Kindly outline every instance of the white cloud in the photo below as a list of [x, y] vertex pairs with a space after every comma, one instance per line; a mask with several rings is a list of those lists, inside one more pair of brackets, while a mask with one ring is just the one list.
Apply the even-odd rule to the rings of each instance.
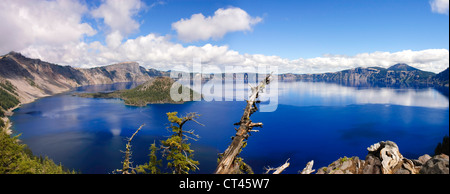
[[46, 1], [24, 0], [7, 0], [0, 3], [0, 19], [2, 22], [0, 30], [0, 52], [5, 53], [14, 50], [20, 50], [32, 45], [60, 45], [66, 43], [78, 42], [86, 35], [90, 36], [95, 34], [96, 32], [89, 24], [81, 22], [81, 16], [89, 10], [85, 5], [81, 4], [77, 1], [68, 0]]
[[145, 4], [139, 0], [106, 0], [97, 8], [91, 11], [92, 16], [95, 18], [103, 19], [104, 24], [106, 24], [110, 29], [110, 33], [119, 33], [123, 36], [127, 35], [138, 30], [140, 25], [137, 21], [133, 19], [139, 12], [139, 11], [145, 7]]
[[387, 68], [397, 63], [406, 63], [421, 70], [430, 71], [437, 73], [445, 69], [449, 66], [449, 51], [446, 49], [430, 49], [418, 51], [407, 50], [396, 52], [383, 52], [361, 53], [354, 56], [336, 55], [325, 55], [321, 57], [311, 58], [307, 59], [301, 58], [293, 60], [285, 59], [278, 56], [270, 56], [258, 54], [240, 54], [239, 52], [232, 50], [227, 46], [221, 46], [206, 44], [203, 46], [185, 46], [172, 42], [169, 36], [160, 36], [153, 34], [149, 34], [145, 36], [140, 36], [135, 39], [130, 39], [114, 47], [107, 45], [103, 45], [99, 42], [87, 43], [82, 42], [58, 48], [52, 47], [30, 47], [22, 52], [31, 57], [36, 57], [48, 61], [64, 65], [70, 65], [80, 67], [91, 67], [110, 64], [127, 61], [136, 61], [146, 68], [154, 68], [162, 70], [172, 70], [178, 65], [183, 65], [191, 68], [194, 58], [200, 58], [204, 69], [210, 69], [207, 65], [214, 65], [224, 70], [227, 65], [236, 67], [240, 66], [243, 69], [257, 69], [258, 65], [277, 66], [280, 73], [317, 73], [332, 72], [359, 67], [371, 67], [375, 66]]
[[443, 14], [448, 14], [449, 12], [449, 0], [431, 0], [430, 3], [432, 11], [433, 12]]
[[201, 13], [192, 15], [190, 19], [182, 19], [172, 24], [172, 28], [176, 30], [178, 35], [178, 38], [186, 42], [192, 42], [200, 40], [219, 39], [223, 37], [226, 33], [238, 31], [251, 31], [253, 26], [263, 20], [259, 17], [252, 17], [245, 11], [239, 8], [231, 7], [232, 8], [223, 9], [221, 8], [216, 11], [213, 16], [206, 17]]
[[[445, 49], [430, 49], [418, 51], [407, 50], [396, 52], [384, 52], [362, 53], [354, 56], [330, 55], [306, 59], [302, 58], [291, 60], [275, 56], [241, 53], [231, 49], [225, 45], [218, 45], [206, 44], [202, 46], [185, 46], [171, 41], [170, 35], [162, 36], [150, 33], [133, 39], [122, 40], [128, 35], [139, 29], [139, 23], [134, 18], [145, 5], [138, 1], [105, 1], [98, 7], [90, 11], [84, 4], [70, 0], [39, 1], [31, 0], [8, 0], [0, 3], [0, 19], [2, 23], [0, 30], [0, 53], [6, 53], [12, 50], [21, 52], [27, 56], [62, 65], [70, 65], [76, 67], [93, 67], [128, 61], [136, 61], [146, 68], [154, 68], [162, 70], [169, 70], [178, 65], [191, 66], [194, 58], [201, 58], [203, 66], [214, 65], [223, 69], [227, 65], [244, 67], [241, 69], [255, 69], [259, 65], [278, 65], [280, 73], [314, 73], [331, 72], [358, 67], [368, 67], [373, 66], [388, 67], [397, 63], [405, 63], [420, 69], [437, 73], [449, 67], [449, 51]], [[188, 20], [182, 20], [178, 22], [199, 22], [197, 26], [214, 26], [221, 30], [220, 32], [204, 28], [206, 39], [222, 37], [226, 32], [251, 30], [253, 25], [261, 21], [259, 17], [254, 18], [249, 16], [246, 12], [238, 8], [218, 9], [213, 17], [195, 16]], [[105, 44], [98, 41], [90, 42], [85, 42], [83, 37], [95, 35], [96, 31], [87, 23], [82, 20], [83, 17], [93, 13], [98, 18], [103, 18], [103, 22], [108, 28], [105, 32]], [[195, 29], [189, 40], [195, 40]], [[179, 31], [178, 38], [183, 36]], [[112, 13], [116, 11], [116, 15]]]
[[385, 52], [361, 53], [354, 56], [332, 55], [325, 55], [321, 57], [306, 59], [300, 59], [292, 61], [295, 65], [296, 68], [303, 67], [302, 71], [307, 71], [313, 73], [331, 72], [358, 67], [382, 67], [387, 68], [398, 63], [405, 63], [409, 65], [425, 71], [429, 71], [437, 73], [445, 69], [449, 66], [449, 51], [446, 49], [428, 49], [419, 51], [405, 50], [397, 52]]

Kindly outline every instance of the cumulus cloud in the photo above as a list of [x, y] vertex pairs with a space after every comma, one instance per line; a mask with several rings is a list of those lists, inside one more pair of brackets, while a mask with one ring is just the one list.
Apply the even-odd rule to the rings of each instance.
[[241, 69], [246, 70], [257, 69], [258, 65], [273, 66], [278, 66], [279, 73], [317, 73], [332, 72], [359, 67], [382, 67], [387, 68], [397, 63], [406, 63], [422, 70], [438, 73], [445, 69], [449, 66], [449, 51], [446, 49], [430, 49], [417, 51], [407, 50], [396, 52], [384, 52], [362, 53], [353, 56], [337, 55], [326, 55], [314, 58], [301, 58], [293, 60], [282, 58], [278, 56], [270, 56], [258, 54], [242, 54], [236, 51], [232, 50], [227, 46], [220, 46], [208, 44], [201, 46], [185, 46], [171, 41], [169, 36], [161, 36], [153, 34], [149, 34], [145, 36], [140, 36], [134, 39], [129, 39], [115, 47], [111, 47], [107, 45], [103, 45], [99, 42], [87, 43], [82, 42], [65, 47], [56, 49], [53, 47], [30, 47], [23, 52], [32, 57], [36, 57], [59, 64], [76, 66], [85, 68], [127, 61], [136, 61], [146, 68], [154, 68], [162, 70], [172, 70], [177, 66], [185, 66], [189, 68], [192, 66], [194, 58], [200, 58], [202, 65], [206, 71], [213, 66], [219, 67], [223, 71], [226, 66], [242, 67]]
[[245, 11], [239, 8], [234, 7], [230, 7], [225, 9], [221, 8], [216, 11], [213, 16], [206, 17], [200, 13], [192, 15], [190, 19], [182, 19], [172, 24], [172, 28], [177, 31], [178, 38], [186, 42], [194, 42], [200, 40], [219, 39], [223, 37], [226, 33], [238, 31], [251, 31], [253, 26], [263, 20], [259, 17], [252, 17]]
[[[280, 57], [257, 54], [240, 53], [224, 45], [205, 44], [201, 46], [184, 46], [171, 40], [170, 35], [157, 35], [152, 33], [124, 40], [126, 36], [139, 29], [139, 23], [135, 18], [139, 11], [146, 7], [138, 1], [103, 1], [99, 7], [89, 9], [78, 1], [66, 0], [43, 1], [27, 0], [9, 0], [0, 4], [0, 19], [2, 23], [0, 30], [0, 53], [6, 53], [12, 50], [21, 52], [27, 56], [58, 64], [86, 68], [107, 65], [127, 61], [136, 61], [146, 68], [154, 68], [162, 70], [170, 70], [178, 66], [191, 66], [194, 58], [200, 58], [205, 70], [216, 69], [207, 65], [216, 66], [224, 70], [224, 66], [234, 66], [246, 70], [257, 69], [258, 65], [277, 66], [280, 73], [316, 73], [331, 72], [358, 67], [369, 67], [373, 66], [388, 67], [397, 63], [405, 63], [420, 69], [437, 73], [449, 67], [449, 51], [445, 49], [430, 49], [417, 51], [407, 50], [395, 52], [385, 52], [361, 53], [353, 56], [337, 55], [325, 55], [314, 58], [301, 58], [293, 60]], [[190, 22], [199, 21], [199, 25], [211, 25], [223, 30], [220, 33], [206, 28], [206, 39], [222, 37], [225, 33], [233, 31], [250, 31], [254, 25], [262, 19], [250, 17], [245, 11], [238, 8], [218, 9], [213, 17], [196, 16], [186, 20], [180, 20], [181, 23], [185, 21]], [[89, 24], [83, 21], [83, 17], [93, 15], [100, 20], [108, 27], [103, 33], [105, 33], [105, 44], [98, 41], [86, 42], [84, 37], [93, 35], [98, 32]], [[231, 27], [227, 24], [237, 26]]]
[[381, 51], [370, 53], [361, 53], [354, 56], [334, 55], [325, 55], [321, 57], [306, 59], [293, 60], [292, 63], [295, 64], [294, 68], [302, 67], [302, 70], [314, 73], [332, 72], [359, 67], [382, 67], [387, 68], [398, 63], [405, 63], [409, 65], [425, 71], [429, 71], [437, 73], [446, 69], [449, 65], [449, 51], [446, 49], [427, 49], [425, 50], [415, 51], [409, 50], [405, 50], [397, 52], [381, 52]]
[[119, 45], [123, 38], [131, 33], [135, 32], [139, 29], [140, 23], [133, 18], [147, 5], [139, 0], [107, 0], [97, 8], [92, 10], [91, 13], [93, 17], [98, 19], [102, 19], [104, 24], [109, 28], [109, 32], [108, 32], [106, 37], [106, 41], [109, 46], [116, 47]]
[[449, 0], [431, 0], [430, 3], [432, 11], [433, 12], [443, 14], [448, 14], [449, 12]]
[[47, 1], [23, 0], [19, 1], [15, 0], [8, 0], [0, 2], [0, 17], [2, 22], [0, 30], [0, 52], [3, 53], [13, 50], [20, 50], [32, 45], [59, 45], [67, 43], [79, 42], [85, 35], [91, 36], [97, 33], [89, 24], [81, 22], [82, 15], [88, 12], [88, 8], [77, 1], [69, 0]]

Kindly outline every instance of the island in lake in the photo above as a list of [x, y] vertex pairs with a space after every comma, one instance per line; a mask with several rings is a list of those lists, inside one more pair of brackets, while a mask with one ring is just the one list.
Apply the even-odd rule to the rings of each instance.
[[[176, 104], [183, 103], [186, 101], [175, 101], [171, 98], [170, 94], [170, 90], [172, 86], [175, 81], [171, 78], [167, 77], [155, 77], [157, 78], [152, 78], [144, 83], [134, 88], [126, 90], [121, 90], [109, 92], [85, 93], [75, 93], [74, 95], [81, 97], [96, 98], [119, 98], [123, 100], [126, 105], [135, 106], [145, 106], [148, 104], [163, 104], [167, 103]], [[190, 94], [190, 100], [196, 92], [189, 88], [182, 85], [183, 88], [180, 87], [179, 90], [188, 90]]]

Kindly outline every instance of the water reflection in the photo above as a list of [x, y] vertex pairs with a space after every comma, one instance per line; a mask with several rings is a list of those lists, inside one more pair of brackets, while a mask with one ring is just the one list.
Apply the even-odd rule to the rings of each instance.
[[89, 93], [100, 92], [108, 92], [118, 90], [128, 89], [133, 88], [141, 84], [143, 84], [139, 82], [121, 82], [123, 83], [106, 84], [96, 85], [92, 85], [82, 86], [75, 89], [74, 92], [85, 92]]
[[392, 105], [413, 106], [433, 108], [449, 108], [449, 103], [448, 98], [438, 91], [432, 88], [416, 89], [371, 88], [363, 88], [349, 87], [331, 83], [319, 82], [279, 82], [279, 88], [280, 104], [300, 106], [334, 106], [356, 104], [381, 104]]
[[[406, 89], [349, 87], [331, 83], [309, 82], [278, 82], [279, 105], [275, 112], [259, 112], [251, 116], [253, 121], [264, 122], [264, 129], [251, 137], [251, 141], [241, 154], [245, 161], [258, 173], [263, 172], [264, 165], [276, 166], [290, 158], [292, 162], [286, 173], [297, 173], [309, 160], [314, 160], [317, 167], [326, 166], [341, 156], [353, 156], [364, 157], [367, 153], [366, 147], [381, 140], [392, 140], [398, 144], [403, 155], [408, 158], [417, 158], [419, 154], [432, 153], [438, 141], [448, 134], [448, 97], [432, 88], [416, 89]], [[32, 103], [22, 105], [11, 118], [14, 130], [18, 133], [22, 133], [21, 140], [29, 146], [35, 154], [48, 156], [56, 162], [85, 173], [109, 173], [114, 169], [121, 168], [125, 138], [130, 137], [141, 124], [146, 124], [133, 141], [133, 161], [137, 164], [148, 162], [149, 147], [151, 143], [167, 138], [170, 133], [167, 129], [168, 123], [166, 113], [176, 111], [180, 113], [197, 112], [202, 115], [199, 121], [206, 126], [199, 126], [195, 123], [186, 125], [187, 129], [193, 129], [202, 138], [192, 143], [192, 148], [195, 152], [195, 157], [200, 163], [200, 173], [212, 173], [216, 166], [217, 154], [225, 150], [235, 132], [233, 124], [240, 119], [245, 102], [227, 101], [205, 101], [180, 104], [156, 104], [143, 107], [125, 106], [121, 99], [98, 99], [77, 97], [66, 93], [40, 99]], [[89, 86], [78, 88], [77, 91], [97, 91], [121, 89], [138, 85], [131, 83], [123, 83], [114, 85]], [[239, 85], [233, 90], [247, 90], [247, 85]], [[223, 90], [232, 88], [224, 86]]]

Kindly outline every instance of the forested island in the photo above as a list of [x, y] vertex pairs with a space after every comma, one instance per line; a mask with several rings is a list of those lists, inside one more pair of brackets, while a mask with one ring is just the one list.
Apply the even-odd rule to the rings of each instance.
[[[124, 100], [125, 105], [136, 106], [145, 106], [148, 104], [164, 104], [169, 103], [173, 104], [184, 103], [184, 101], [175, 101], [171, 98], [170, 94], [170, 90], [172, 86], [175, 81], [168, 77], [156, 77], [134, 88], [126, 90], [121, 90], [110, 92], [84, 93], [75, 93], [74, 95], [81, 97], [96, 98], [118, 98]], [[183, 88], [180, 87], [179, 90], [188, 90], [190, 94], [190, 100], [196, 92], [189, 88], [182, 85]]]

